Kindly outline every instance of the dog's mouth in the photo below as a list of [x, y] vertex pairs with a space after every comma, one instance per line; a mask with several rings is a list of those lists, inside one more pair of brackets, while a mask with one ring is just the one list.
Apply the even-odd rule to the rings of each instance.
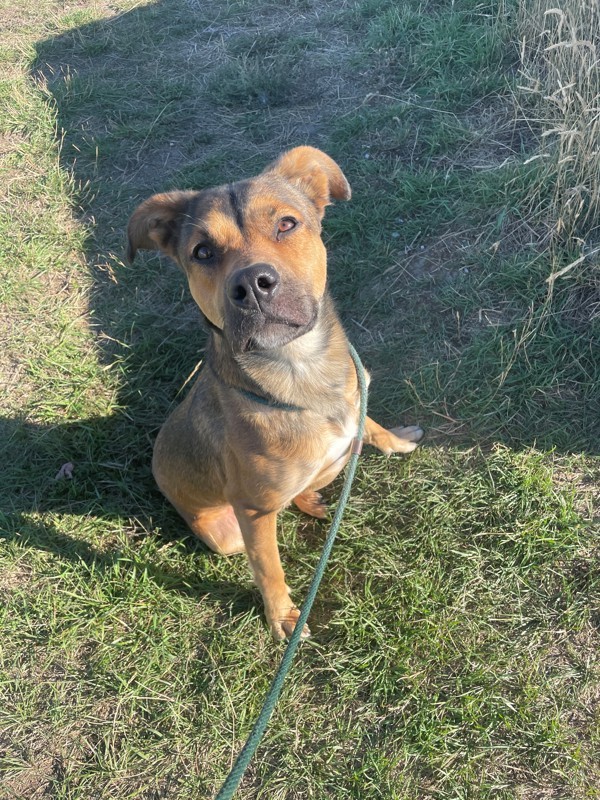
[[243, 347], [243, 352], [250, 352], [277, 348], [282, 346], [305, 334], [312, 330], [316, 322], [317, 314], [315, 308], [315, 312], [309, 321], [302, 324], [277, 317], [265, 317], [264, 324], [261, 329], [247, 339]]
[[251, 312], [229, 311], [226, 316], [224, 332], [234, 351], [239, 353], [254, 352], [279, 348], [307, 333], [314, 328], [318, 318], [318, 302], [304, 295], [300, 300], [296, 299], [288, 308], [282, 308], [282, 303], [278, 309], [257, 309]]

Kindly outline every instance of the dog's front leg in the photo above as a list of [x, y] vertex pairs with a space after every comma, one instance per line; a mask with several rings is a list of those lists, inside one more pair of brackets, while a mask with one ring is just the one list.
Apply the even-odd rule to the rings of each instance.
[[[252, 572], [263, 598], [266, 617], [275, 639], [279, 640], [289, 637], [293, 631], [300, 612], [291, 601], [280, 559], [276, 536], [276, 526], [277, 512], [266, 512], [234, 504], [234, 510], [240, 526]], [[311, 634], [306, 625], [303, 632], [303, 638]]]
[[385, 429], [368, 417], [367, 416], [365, 426], [365, 432], [363, 438], [364, 442], [377, 448], [387, 455], [394, 453], [411, 453], [418, 445], [418, 441], [423, 437], [423, 430], [417, 426], [398, 427], [390, 430]]

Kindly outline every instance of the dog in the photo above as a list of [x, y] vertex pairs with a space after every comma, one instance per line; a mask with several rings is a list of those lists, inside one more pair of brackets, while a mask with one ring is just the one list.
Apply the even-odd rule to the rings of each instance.
[[[157, 485], [192, 530], [211, 550], [224, 555], [246, 552], [253, 576], [263, 598], [266, 617], [275, 640], [290, 637], [300, 612], [292, 602], [279, 555], [276, 533], [278, 512], [293, 502], [304, 513], [321, 518], [327, 514], [319, 490], [331, 482], [346, 465], [357, 430], [359, 399], [356, 374], [347, 339], [327, 288], [326, 250], [320, 236], [325, 207], [335, 200], [350, 200], [350, 186], [338, 164], [319, 149], [303, 146], [288, 150], [256, 177], [202, 191], [175, 191], [153, 195], [134, 210], [128, 225], [128, 256], [131, 263], [138, 249], [161, 250], [182, 269], [210, 332], [203, 368], [188, 395], [163, 424], [155, 443], [152, 466]], [[367, 417], [363, 441], [388, 454], [413, 452], [424, 432], [416, 425], [386, 430]]]

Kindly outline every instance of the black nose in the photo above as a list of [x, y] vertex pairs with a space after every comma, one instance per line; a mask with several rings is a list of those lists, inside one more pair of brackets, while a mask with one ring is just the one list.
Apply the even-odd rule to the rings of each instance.
[[238, 270], [231, 276], [228, 286], [228, 296], [231, 302], [236, 306], [243, 309], [261, 309], [264, 304], [270, 302], [279, 287], [279, 273], [269, 264], [256, 264], [251, 266]]

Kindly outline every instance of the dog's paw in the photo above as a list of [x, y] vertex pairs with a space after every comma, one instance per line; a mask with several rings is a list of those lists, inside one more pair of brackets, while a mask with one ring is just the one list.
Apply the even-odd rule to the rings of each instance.
[[[290, 638], [295, 628], [298, 619], [300, 615], [300, 610], [294, 606], [288, 608], [285, 613], [269, 617], [269, 624], [274, 639], [278, 641]], [[309, 627], [305, 624], [302, 631], [301, 638], [304, 639], [309, 638], [311, 634]]]
[[324, 519], [327, 515], [327, 506], [323, 501], [322, 496], [319, 492], [307, 490], [295, 497], [293, 502], [300, 510], [309, 515], [318, 518]]
[[424, 435], [424, 431], [419, 426], [407, 426], [394, 428], [388, 431], [390, 437], [388, 445], [384, 451], [389, 455], [393, 453], [409, 453], [414, 451], [418, 445], [418, 443]]

